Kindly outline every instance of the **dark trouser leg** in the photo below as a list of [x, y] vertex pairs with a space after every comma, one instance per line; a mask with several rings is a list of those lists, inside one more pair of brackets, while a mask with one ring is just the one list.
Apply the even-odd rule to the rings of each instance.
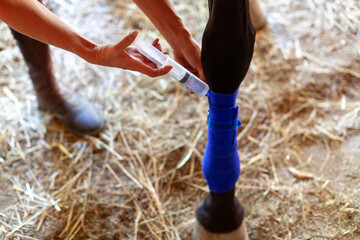
[[[40, 107], [47, 110], [51, 110], [61, 103], [63, 99], [58, 86], [55, 78], [52, 71], [52, 63], [50, 54], [50, 50], [48, 45], [26, 36], [20, 33], [15, 30], [10, 28], [13, 35], [16, 40], [26, 63], [28, 67], [30, 77], [32, 81], [34, 88], [38, 101]], [[38, 0], [38, 1], [42, 3], [42, 0]]]
[[63, 99], [61, 95], [52, 70], [52, 63], [50, 54], [50, 50], [48, 45], [33, 39], [22, 34], [11, 28], [11, 31], [18, 44], [28, 68], [30, 77], [31, 78], [38, 101], [40, 107], [47, 110], [51, 110], [57, 106]]
[[[237, 119], [237, 110], [234, 99], [222, 105], [229, 96], [236, 96], [236, 92], [247, 72], [252, 58], [255, 38], [255, 30], [251, 22], [249, 8], [249, 0], [209, 0], [210, 17], [203, 36], [201, 59], [205, 76], [213, 94], [208, 95], [210, 104], [209, 119], [209, 135], [203, 162], [203, 170], [210, 189], [210, 193], [196, 211], [196, 225], [194, 232], [193, 239], [199, 240], [222, 239], [248, 239], [244, 222], [244, 212], [242, 206], [234, 195], [235, 183], [240, 170], [237, 149], [236, 135], [237, 131], [232, 122]], [[222, 113], [230, 117], [215, 116]], [[211, 125], [211, 121], [215, 122], [215, 125]], [[216, 120], [223, 121], [219, 124]]]
[[35, 90], [38, 102], [40, 108], [51, 111], [57, 118], [65, 124], [68, 129], [78, 135], [97, 135], [104, 126], [104, 121], [101, 115], [85, 100], [65, 89], [60, 89], [57, 84], [52, 69], [52, 63], [50, 54], [50, 50], [48, 45], [28, 37], [12, 29], [11, 30], [13, 35], [16, 40], [28, 67], [30, 76]]

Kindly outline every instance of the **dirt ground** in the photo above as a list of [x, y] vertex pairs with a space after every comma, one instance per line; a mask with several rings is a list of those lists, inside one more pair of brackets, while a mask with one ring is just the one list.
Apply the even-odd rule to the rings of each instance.
[[[66, 131], [50, 114], [39, 111], [26, 68], [15, 42], [5, 24], [0, 23], [0, 239], [190, 239], [194, 221], [194, 210], [209, 192], [201, 170], [201, 161], [206, 141], [207, 99], [190, 95], [187, 90], [167, 77], [153, 79], [131, 72], [91, 65], [71, 54], [52, 47], [55, 75], [60, 83], [87, 98], [105, 115], [107, 127], [99, 138], [79, 138]], [[245, 207], [249, 239], [360, 239], [360, 48], [360, 3], [355, 0], [309, 0], [305, 1], [263, 0], [267, 13], [268, 26], [257, 34], [254, 58], [248, 74], [240, 88], [237, 103], [240, 108], [239, 117], [242, 123], [238, 138], [242, 172], [236, 187], [236, 195]], [[46, 6], [89, 38], [98, 42], [115, 42], [133, 29], [138, 29], [143, 39], [150, 41], [158, 36], [158, 32], [130, 0], [86, 1], [54, 0], [45, 2]], [[200, 42], [208, 15], [206, 1], [175, 0], [175, 5], [195, 39]], [[168, 49], [165, 39], [160, 38], [161, 45]]]

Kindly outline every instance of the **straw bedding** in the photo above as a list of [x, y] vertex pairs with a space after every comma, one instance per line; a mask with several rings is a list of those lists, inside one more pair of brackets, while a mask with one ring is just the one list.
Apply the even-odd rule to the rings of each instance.
[[[106, 118], [107, 126], [99, 138], [78, 138], [67, 131], [47, 113], [39, 112], [25, 65], [15, 42], [5, 24], [0, 23], [0, 239], [190, 239], [194, 220], [194, 210], [209, 191], [201, 171], [201, 161], [206, 141], [207, 100], [188, 93], [186, 89], [168, 77], [152, 79], [136, 73], [91, 65], [69, 53], [53, 48], [54, 71], [59, 82], [93, 102]], [[335, 0], [280, 1], [264, 0], [267, 11], [268, 27], [257, 34], [255, 54], [250, 70], [240, 89], [237, 102], [240, 107], [239, 119], [243, 122], [238, 135], [242, 172], [235, 191], [245, 208], [250, 239], [360, 239], [360, 148], [360, 82], [359, 56], [360, 30], [360, 2], [352, 0]], [[158, 36], [158, 32], [130, 0], [86, 1], [51, 0], [45, 3], [54, 12], [89, 38], [99, 42], [115, 42], [133, 29], [140, 29], [142, 39], [150, 41]], [[208, 17], [206, 1], [186, 1], [175, 1], [177, 9], [194, 36], [199, 43]], [[162, 46], [169, 49], [165, 41], [161, 39]]]

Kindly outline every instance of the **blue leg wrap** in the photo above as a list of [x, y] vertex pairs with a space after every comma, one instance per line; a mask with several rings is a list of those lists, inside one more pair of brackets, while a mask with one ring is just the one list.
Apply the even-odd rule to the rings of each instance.
[[215, 93], [209, 90], [207, 94], [209, 103], [208, 124], [208, 138], [205, 151], [203, 158], [203, 163], [202, 167], [204, 175], [207, 181], [210, 191], [218, 193], [223, 193], [231, 190], [234, 186], [240, 174], [240, 161], [237, 146], [237, 130], [240, 125], [238, 118], [238, 108], [235, 103], [238, 90], [232, 94], [223, 94]]

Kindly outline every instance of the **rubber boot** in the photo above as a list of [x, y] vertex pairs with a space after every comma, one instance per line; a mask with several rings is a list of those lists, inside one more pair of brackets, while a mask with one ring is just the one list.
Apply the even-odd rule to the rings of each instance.
[[49, 46], [43, 43], [28, 37], [12, 29], [11, 31], [18, 44], [28, 68], [29, 72], [37, 98], [39, 109], [49, 111], [54, 114], [54, 116], [64, 123], [68, 129], [77, 135], [97, 135], [104, 126], [104, 121], [102, 117], [88, 102], [77, 95], [64, 88], [59, 87], [52, 71], [52, 64]]

